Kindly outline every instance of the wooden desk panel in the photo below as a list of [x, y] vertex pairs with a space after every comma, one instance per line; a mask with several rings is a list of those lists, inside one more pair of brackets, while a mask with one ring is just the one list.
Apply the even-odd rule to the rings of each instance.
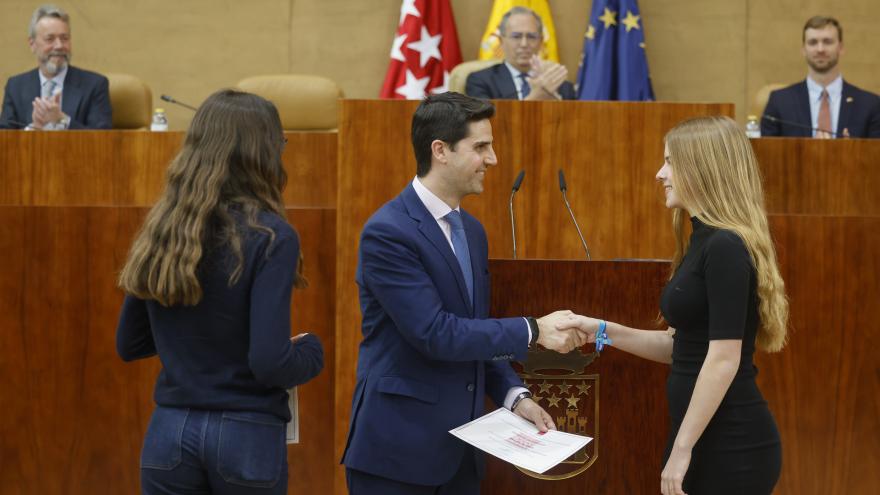
[[767, 209], [772, 214], [836, 215], [841, 216], [880, 216], [880, 139], [840, 139], [830, 140], [783, 138], [752, 139], [764, 177]]
[[[586, 420], [586, 431], [595, 438], [588, 451], [597, 456], [595, 461], [583, 472], [567, 479], [543, 480], [526, 475], [514, 467], [488, 456], [487, 476], [482, 485], [484, 495], [516, 493], [521, 495], [644, 494], [658, 492], [660, 470], [668, 432], [668, 422], [665, 389], [669, 366], [641, 359], [610, 347], [583, 370], [584, 375], [598, 375], [597, 385], [582, 396], [572, 389], [573, 395], [587, 403], [598, 404], [598, 414], [578, 403], [580, 419]], [[656, 329], [660, 291], [668, 275], [669, 263], [643, 262], [515, 260], [492, 260], [489, 265], [493, 275], [492, 300], [492, 316], [503, 317], [527, 314], [542, 315], [551, 310], [562, 309], [598, 316], [638, 328]], [[571, 475], [583, 466], [565, 465], [549, 470], [550, 475]], [[555, 418], [561, 413], [545, 397], [538, 402]], [[594, 350], [594, 345], [588, 345], [580, 350], [589, 356]]]
[[[4, 207], [0, 207], [0, 290], [0, 380], [5, 384], [0, 395], [0, 473], [4, 482], [3, 493], [34, 494], [138, 493], [139, 487], [139, 452], [153, 406], [152, 391], [160, 364], [156, 358], [124, 364], [115, 353], [115, 329], [123, 294], [115, 288], [115, 279], [134, 234], [147, 210], [141, 208], [71, 207]], [[301, 444], [289, 447], [290, 485], [307, 493], [330, 493], [335, 460], [333, 446], [323, 438], [333, 424], [334, 338], [332, 323], [335, 309], [332, 281], [335, 275], [335, 212], [327, 209], [289, 209], [288, 216], [299, 231], [306, 260], [306, 275], [313, 282], [308, 290], [296, 291], [292, 305], [293, 331], [314, 331], [322, 340], [325, 350], [325, 370], [318, 378], [300, 389]]]
[[[34, 132], [16, 131], [0, 131], [0, 205], [69, 206], [150, 206], [162, 191], [166, 167], [179, 150], [184, 134], [179, 132], [116, 131]], [[336, 132], [286, 132], [288, 142], [283, 159], [289, 177], [284, 196], [285, 205], [293, 207], [335, 208], [336, 198], [335, 178], [337, 145]]]
[[776, 494], [865, 494], [880, 492], [880, 434], [880, 296], [880, 262], [876, 259], [880, 248], [880, 218], [795, 216], [775, 215], [770, 218], [771, 230], [778, 246], [782, 271], [790, 300], [791, 311], [789, 343], [780, 354], [757, 353], [758, 382], [776, 418], [783, 444], [783, 470]]

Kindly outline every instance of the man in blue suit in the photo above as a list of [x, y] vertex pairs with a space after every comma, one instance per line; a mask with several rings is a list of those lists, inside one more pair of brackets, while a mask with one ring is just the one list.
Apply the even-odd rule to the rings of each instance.
[[804, 26], [802, 51], [808, 65], [808, 74], [805, 80], [771, 93], [765, 109], [761, 125], [761, 134], [766, 137], [775, 136], [828, 138], [837, 137], [872, 138], [880, 137], [880, 99], [877, 95], [860, 89], [844, 81], [840, 73], [839, 58], [844, 52], [842, 28], [837, 20], [831, 17], [816, 16], [808, 20]]
[[543, 23], [537, 13], [527, 7], [517, 6], [505, 13], [499, 25], [501, 40], [500, 45], [505, 57], [504, 62], [470, 74], [466, 82], [466, 92], [469, 96], [488, 99], [551, 100], [565, 99], [570, 100], [576, 99], [573, 85], [566, 80], [567, 70], [565, 66], [551, 61], [541, 61], [538, 56], [543, 44]]
[[10, 78], [6, 85], [0, 121], [0, 128], [23, 128], [49, 130], [78, 129], [110, 129], [112, 124], [108, 79], [104, 76], [70, 66], [71, 48], [69, 15], [55, 6], [45, 5], [38, 8], [33, 14], [29, 28], [29, 45], [39, 64], [39, 68]]
[[537, 425], [540, 430], [555, 429], [553, 419], [534, 401], [508, 362], [525, 359], [529, 346], [539, 345], [566, 353], [587, 342], [577, 330], [556, 329], [568, 311], [559, 311], [537, 320], [526, 317], [488, 319], [489, 299], [488, 245], [485, 232], [479, 221], [458, 207], [463, 197], [482, 192], [484, 174], [496, 162], [490, 120], [495, 108], [488, 102], [451, 92], [427, 97], [415, 112], [412, 123], [412, 141], [417, 163], [417, 177], [394, 199], [383, 206], [367, 221], [361, 236], [356, 280], [359, 286], [363, 339], [360, 346], [348, 441], [343, 458], [351, 495], [477, 494], [484, 467], [482, 455], [447, 432], [482, 415], [485, 395]]

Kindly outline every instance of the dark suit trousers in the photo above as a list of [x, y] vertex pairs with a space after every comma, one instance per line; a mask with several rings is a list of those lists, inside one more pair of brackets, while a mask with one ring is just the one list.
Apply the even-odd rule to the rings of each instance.
[[355, 470], [346, 467], [346, 477], [349, 495], [480, 495], [480, 480], [476, 471], [475, 451], [469, 445], [459, 468], [451, 480], [440, 486], [430, 486], [410, 484], [401, 482]]

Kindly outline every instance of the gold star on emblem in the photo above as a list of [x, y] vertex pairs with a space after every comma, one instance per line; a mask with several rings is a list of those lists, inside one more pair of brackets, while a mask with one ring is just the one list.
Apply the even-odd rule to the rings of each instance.
[[579, 394], [577, 395], [588, 395], [588, 392], [591, 387], [591, 386], [585, 383], [581, 383], [577, 385], [577, 389], [579, 390]]
[[606, 29], [613, 25], [617, 25], [616, 17], [617, 13], [611, 10], [606, 7], [602, 16], [598, 18], [604, 23], [605, 30]]
[[547, 398], [549, 405], [549, 407], [557, 407], [559, 402], [561, 398], [556, 396], [555, 392], [553, 395], [548, 398]]
[[535, 403], [540, 405], [540, 401], [545, 399], [545, 397], [541, 397], [537, 395], [533, 395], [532, 398], [532, 399]]
[[596, 32], [595, 27], [591, 24], [590, 24], [585, 34], [585, 38], [592, 40], [595, 38], [595, 34]]
[[564, 394], [569, 393], [569, 390], [572, 386], [566, 383], [568, 382], [564, 381], [558, 386], [558, 387], [561, 393]]
[[545, 380], [539, 385], [540, 391], [539, 393], [546, 393], [550, 391], [553, 385]]
[[627, 15], [621, 22], [626, 26], [626, 33], [633, 29], [639, 29], [639, 22], [640, 16], [635, 16], [632, 12], [628, 10]]
[[565, 398], [568, 403], [568, 406], [572, 408], [577, 408], [577, 404], [580, 399], [578, 397], [572, 396], [570, 397]]

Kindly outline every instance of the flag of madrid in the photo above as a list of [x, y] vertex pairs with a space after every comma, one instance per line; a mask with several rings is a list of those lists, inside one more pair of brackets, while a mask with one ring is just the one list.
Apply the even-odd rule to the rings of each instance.
[[390, 62], [380, 95], [381, 98], [404, 99], [422, 99], [428, 94], [436, 94], [448, 91], [449, 72], [462, 61], [454, 19], [449, 0], [402, 0], [399, 23], [390, 52]]

